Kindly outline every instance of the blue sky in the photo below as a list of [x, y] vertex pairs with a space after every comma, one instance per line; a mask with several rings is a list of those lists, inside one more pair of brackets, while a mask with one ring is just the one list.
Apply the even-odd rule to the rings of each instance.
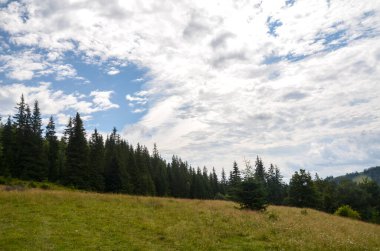
[[266, 165], [276, 163], [287, 178], [300, 167], [324, 176], [344, 174], [380, 164], [380, 118], [379, 85], [380, 37], [380, 3], [376, 1], [347, 2], [342, 0], [211, 1], [166, 1], [158, 3], [154, 1], [93, 1], [85, 0], [65, 1], [43, 0], [14, 1], [0, 0], [0, 113], [3, 118], [12, 112], [22, 92], [29, 103], [38, 98], [45, 118], [52, 114], [56, 119], [59, 131], [63, 129], [69, 117], [77, 111], [81, 113], [88, 130], [97, 128], [106, 135], [115, 125], [123, 137], [134, 144], [139, 142], [151, 147], [156, 141], [164, 158], [177, 154], [194, 165], [230, 169], [235, 159], [242, 165], [244, 159], [255, 159], [256, 155], [262, 156]]

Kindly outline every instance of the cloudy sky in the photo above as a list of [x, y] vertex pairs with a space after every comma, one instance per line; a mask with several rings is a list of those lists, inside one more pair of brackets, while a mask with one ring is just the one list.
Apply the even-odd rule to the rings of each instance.
[[176, 153], [193, 165], [230, 169], [234, 160], [242, 164], [244, 159], [254, 159], [258, 153], [267, 165], [272, 162], [278, 165], [287, 178], [300, 167], [324, 176], [344, 174], [380, 164], [380, 0], [323, 0], [219, 1], [81, 0], [36, 0], [14, 1], [0, 0], [0, 114], [4, 117], [15, 112], [14, 108], [22, 92], [29, 103], [38, 98], [44, 116], [54, 115], [60, 130], [77, 110], [82, 115], [88, 130], [98, 129], [105, 133], [110, 132], [114, 125], [130, 143], [140, 142], [150, 147], [156, 142], [163, 156], [168, 157]]

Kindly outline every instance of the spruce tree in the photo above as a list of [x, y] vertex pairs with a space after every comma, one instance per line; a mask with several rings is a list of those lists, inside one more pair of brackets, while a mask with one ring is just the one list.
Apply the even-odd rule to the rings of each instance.
[[225, 195], [226, 194], [227, 184], [228, 184], [227, 179], [224, 168], [222, 168], [221, 180], [220, 185], [220, 190], [221, 194]]
[[255, 161], [255, 166], [254, 177], [257, 181], [262, 183], [265, 184], [265, 177], [266, 175], [265, 168], [261, 159], [257, 155], [256, 163]]
[[276, 167], [272, 164], [270, 164], [270, 166], [268, 170], [266, 179], [267, 181], [268, 201], [268, 202], [272, 204], [279, 205], [283, 203], [284, 195], [284, 185], [282, 181], [282, 176], [277, 166]]
[[33, 111], [30, 117], [30, 124], [31, 128], [30, 137], [30, 153], [32, 157], [30, 159], [31, 161], [28, 166], [27, 175], [30, 178], [36, 180], [43, 180], [47, 178], [48, 174], [47, 165], [45, 159], [43, 148], [42, 128], [42, 122], [41, 115], [38, 103], [38, 101], [34, 101]]
[[1, 150], [2, 152], [2, 161], [0, 171], [0, 175], [3, 176], [7, 177], [11, 176], [11, 172], [14, 168], [15, 163], [14, 162], [16, 157], [15, 154], [14, 143], [15, 137], [12, 122], [10, 117], [9, 116], [6, 123], [3, 127], [1, 132], [2, 146]]
[[236, 187], [241, 181], [241, 176], [240, 171], [236, 162], [235, 160], [233, 164], [233, 169], [230, 175], [229, 180], [229, 186], [232, 188]]
[[117, 132], [116, 128], [114, 128], [110, 136], [106, 139], [105, 150], [105, 190], [108, 192], [126, 193], [131, 192], [130, 179], [129, 174], [127, 171], [127, 158], [123, 159], [122, 156], [128, 153], [122, 153], [121, 148], [121, 142], [120, 137]]
[[59, 150], [59, 143], [56, 134], [55, 128], [55, 124], [52, 116], [50, 116], [48, 124], [46, 127], [45, 139], [47, 143], [47, 147], [46, 154], [47, 158], [48, 174], [48, 178], [49, 180], [54, 182], [58, 180], [59, 174], [58, 158]]
[[310, 174], [304, 170], [300, 168], [300, 172], [295, 172], [290, 181], [289, 186], [289, 203], [294, 206], [301, 207], [316, 207], [316, 189]]
[[73, 127], [67, 127], [68, 135], [69, 135], [67, 148], [66, 153], [66, 184], [74, 186], [81, 189], [87, 189], [90, 187], [89, 180], [88, 155], [88, 149], [85, 132], [82, 120], [78, 112], [75, 117], [72, 121], [72, 125], [68, 125]]
[[157, 147], [155, 143], [154, 145], [153, 154], [151, 162], [152, 170], [152, 178], [155, 185], [155, 190], [157, 195], [160, 196], [164, 196], [168, 194], [168, 187], [167, 174], [166, 165], [165, 161], [162, 160], [157, 149]]
[[245, 209], [258, 210], [265, 210], [267, 205], [266, 196], [265, 190], [263, 184], [255, 178], [249, 177], [241, 182], [236, 190], [234, 200], [240, 204], [241, 208]]
[[241, 180], [241, 176], [240, 171], [236, 162], [235, 160], [233, 164], [233, 169], [230, 173], [228, 188], [228, 196], [234, 199], [236, 198], [237, 189], [238, 191], [242, 178]]
[[96, 128], [89, 141], [89, 163], [90, 181], [90, 185], [91, 189], [98, 191], [104, 191], [105, 187], [104, 175], [105, 175], [104, 171], [105, 165], [105, 157], [103, 137], [98, 132]]
[[14, 136], [13, 147], [14, 155], [13, 166], [11, 170], [12, 177], [19, 178], [27, 178], [25, 173], [29, 163], [30, 163], [30, 157], [29, 159], [30, 153], [30, 127], [29, 123], [30, 117], [30, 111], [26, 103], [25, 104], [24, 96], [22, 95], [19, 103], [17, 103], [17, 112], [14, 116], [14, 129], [15, 127]]

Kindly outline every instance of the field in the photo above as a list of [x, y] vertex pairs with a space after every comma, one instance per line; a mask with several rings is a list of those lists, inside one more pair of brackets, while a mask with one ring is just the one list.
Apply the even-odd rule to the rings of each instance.
[[133, 250], [380, 250], [380, 226], [335, 216], [313, 210], [287, 207], [270, 206], [265, 213], [241, 210], [237, 209], [235, 203], [223, 201], [209, 201], [102, 194], [60, 190], [27, 189], [23, 191], [5, 191], [4, 186], [0, 188], [0, 250]]

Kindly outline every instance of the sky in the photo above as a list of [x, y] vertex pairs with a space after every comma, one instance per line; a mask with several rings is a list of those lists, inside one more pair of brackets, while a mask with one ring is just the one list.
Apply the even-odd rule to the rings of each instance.
[[18, 1], [0, 0], [0, 114], [4, 119], [15, 112], [15, 107], [22, 93], [29, 104], [38, 99], [45, 122], [50, 115], [54, 116], [58, 131], [63, 130], [70, 116], [80, 113], [89, 132], [96, 128], [106, 135], [115, 126], [123, 137], [132, 144], [142, 143], [151, 148], [156, 142], [162, 157], [169, 159], [174, 153], [194, 166], [231, 170], [234, 159], [243, 167], [244, 160], [254, 160], [258, 154], [267, 166], [272, 162], [277, 165], [287, 180], [300, 167], [323, 177], [331, 175], [335, 176], [380, 165], [380, 1], [368, 0], [279, 0], [263, 1], [225, 0], [221, 1], [87, 0], [28, 0]]

